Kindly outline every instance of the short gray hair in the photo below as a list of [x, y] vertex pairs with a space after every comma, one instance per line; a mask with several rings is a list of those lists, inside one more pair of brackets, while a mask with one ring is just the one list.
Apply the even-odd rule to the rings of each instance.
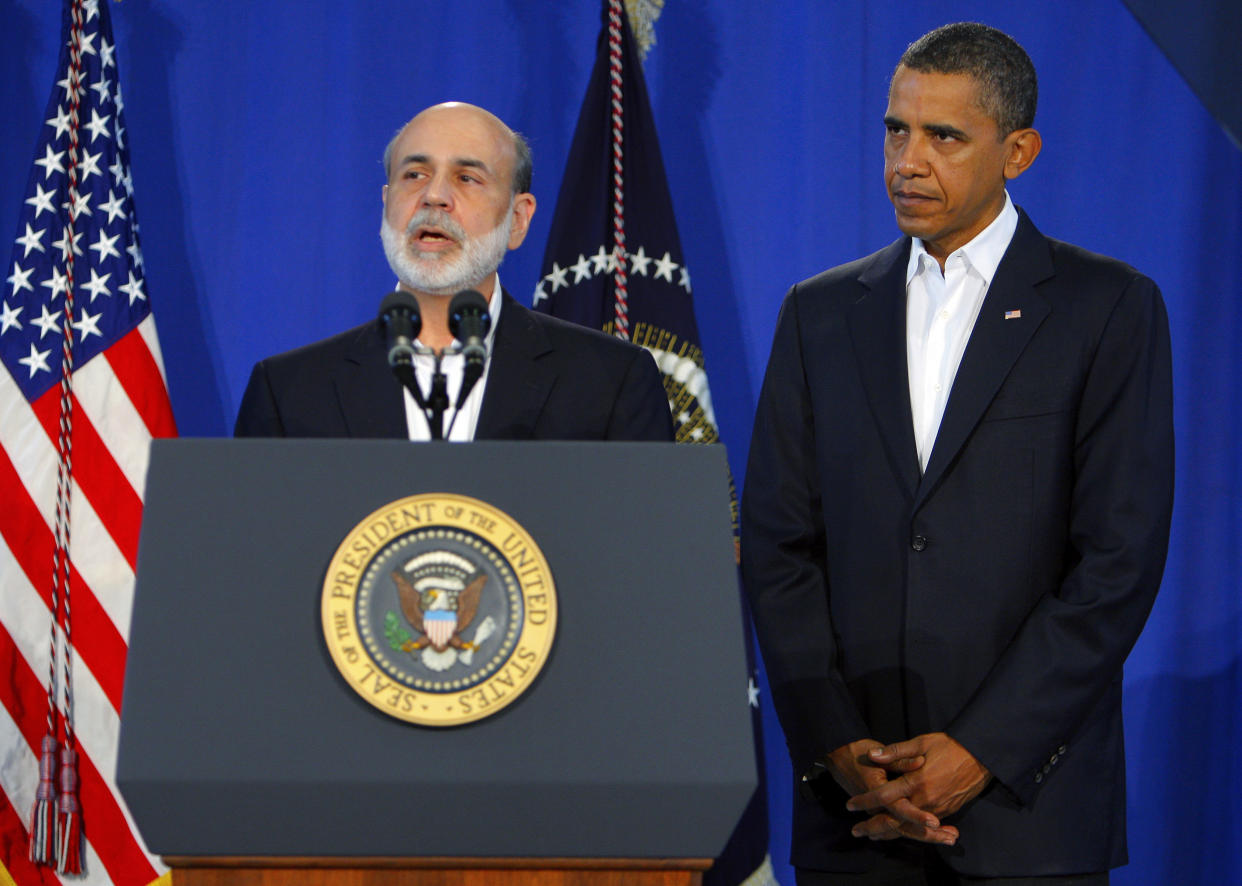
[[1034, 122], [1038, 93], [1036, 70], [1027, 53], [1012, 37], [992, 27], [974, 22], [960, 22], [942, 26], [926, 34], [908, 46], [897, 65], [916, 71], [949, 74], [967, 73], [979, 84], [979, 104], [997, 125], [1002, 137], [1016, 130], [1031, 127]]

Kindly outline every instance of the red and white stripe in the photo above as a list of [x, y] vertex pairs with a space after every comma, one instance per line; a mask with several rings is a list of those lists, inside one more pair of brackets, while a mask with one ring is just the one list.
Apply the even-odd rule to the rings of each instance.
[[[152, 438], [176, 435], [153, 318], [149, 317], [104, 353], [77, 369], [73, 378], [73, 452], [70, 575], [73, 598], [73, 675], [75, 736], [78, 747], [85, 848], [85, 877], [64, 877], [65, 884], [110, 884], [142, 886], [161, 876], [165, 868], [144, 848], [114, 782], [124, 668], [149, 444]], [[26, 859], [25, 811], [31, 807], [38, 778], [38, 748], [45, 731], [53, 545], [55, 540], [57, 447], [60, 390], [55, 387], [30, 405], [7, 372], [0, 371], [0, 595], [0, 660], [7, 678], [0, 682], [0, 859], [16, 884], [49, 884], [63, 881], [47, 868], [37, 868]]]

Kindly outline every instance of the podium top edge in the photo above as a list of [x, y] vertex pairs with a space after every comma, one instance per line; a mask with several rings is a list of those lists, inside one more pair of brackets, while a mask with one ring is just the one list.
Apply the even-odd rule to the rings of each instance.
[[707, 870], [714, 861], [709, 858], [667, 858], [529, 857], [380, 857], [290, 856], [239, 857], [231, 856], [162, 856], [163, 863], [171, 868], [209, 868], [232, 869], [250, 868], [365, 869], [430, 869], [593, 870]]

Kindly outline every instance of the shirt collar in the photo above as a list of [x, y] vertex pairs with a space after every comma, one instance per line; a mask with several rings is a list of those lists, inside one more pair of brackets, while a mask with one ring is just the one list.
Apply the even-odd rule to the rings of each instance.
[[[1006, 190], [1004, 207], [995, 219], [973, 239], [950, 255], [962, 254], [968, 265], [983, 278], [985, 285], [989, 286], [1016, 230], [1018, 222], [1018, 214]], [[926, 262], [936, 263], [934, 258], [927, 252], [921, 238], [913, 238], [906, 274], [907, 287]]]
[[503, 301], [500, 279], [498, 273], [495, 273], [493, 291], [489, 300], [490, 327], [485, 337], [487, 354], [490, 359]]
[[493, 291], [489, 299], [488, 310], [490, 318], [490, 327], [485, 338], [487, 355], [490, 357], [503, 301], [501, 285], [498, 272], [494, 272], [494, 282]]

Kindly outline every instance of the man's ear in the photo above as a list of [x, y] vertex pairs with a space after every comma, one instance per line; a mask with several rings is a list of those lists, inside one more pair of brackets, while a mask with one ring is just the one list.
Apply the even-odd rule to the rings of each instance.
[[529, 229], [530, 222], [536, 207], [536, 200], [532, 193], [521, 193], [514, 197], [513, 206], [511, 210], [514, 216], [508, 244], [509, 250], [516, 249], [522, 243]]
[[1040, 152], [1042, 145], [1042, 138], [1034, 128], [1028, 128], [1014, 131], [1007, 136], [1008, 151], [1003, 172], [1005, 179], [1010, 180], [1017, 178], [1031, 165]]

